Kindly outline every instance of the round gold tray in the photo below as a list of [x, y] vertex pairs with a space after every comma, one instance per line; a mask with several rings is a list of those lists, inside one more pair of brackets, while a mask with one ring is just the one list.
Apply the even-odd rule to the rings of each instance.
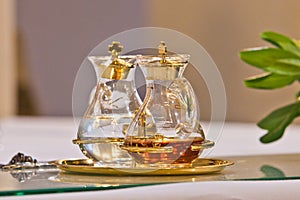
[[90, 174], [117, 176], [126, 176], [130, 175], [143, 176], [148, 175], [152, 176], [171, 175], [194, 175], [214, 173], [222, 171], [225, 167], [233, 164], [233, 162], [217, 159], [212, 159], [200, 158], [196, 160], [190, 165], [188, 166], [178, 164], [174, 165], [170, 164], [164, 167], [150, 167], [145, 166], [141, 167], [119, 166], [100, 166], [95, 163], [90, 159], [76, 159], [58, 160], [50, 164], [54, 164], [60, 169], [67, 172]]

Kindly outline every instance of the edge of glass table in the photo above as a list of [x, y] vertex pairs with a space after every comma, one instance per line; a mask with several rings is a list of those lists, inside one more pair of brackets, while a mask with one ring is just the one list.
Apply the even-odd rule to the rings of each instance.
[[17, 174], [9, 171], [0, 171], [0, 196], [16, 196], [32, 194], [59, 193], [104, 190], [115, 189], [160, 184], [186, 182], [213, 181], [256, 180], [283, 180], [300, 179], [300, 172], [299, 168], [300, 162], [300, 154], [279, 154], [277, 155], [241, 156], [225, 157], [220, 157], [219, 159], [234, 161], [234, 165], [226, 167], [223, 171], [216, 173], [200, 175], [161, 176], [110, 176], [83, 174], [64, 172], [57, 169], [45, 170], [41, 170], [19, 171]]

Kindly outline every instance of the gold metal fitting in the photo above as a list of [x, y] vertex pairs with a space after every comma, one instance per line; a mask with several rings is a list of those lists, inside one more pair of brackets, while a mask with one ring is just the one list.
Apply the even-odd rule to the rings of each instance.
[[162, 56], [161, 64], [162, 63], [166, 63], [167, 48], [167, 47], [164, 41], [161, 41], [158, 47], [158, 52], [160, 56]]
[[117, 58], [118, 56], [122, 51], [123, 47], [120, 43], [121, 42], [113, 41], [111, 45], [108, 46], [108, 52], [111, 53], [113, 58]]

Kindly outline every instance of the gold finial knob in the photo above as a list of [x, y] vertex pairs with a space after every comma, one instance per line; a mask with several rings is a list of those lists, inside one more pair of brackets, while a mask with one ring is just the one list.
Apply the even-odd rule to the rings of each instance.
[[159, 55], [163, 56], [162, 57], [162, 60], [159, 62], [164, 63], [166, 63], [167, 47], [164, 41], [161, 41], [158, 47], [158, 51]]
[[113, 58], [117, 58], [118, 54], [120, 54], [123, 48], [122, 44], [121, 46], [120, 43], [121, 42], [113, 41], [111, 45], [108, 46], [108, 50], [112, 55]]
[[158, 53], [161, 55], [166, 55], [167, 53], [167, 47], [164, 41], [161, 41], [158, 47]]

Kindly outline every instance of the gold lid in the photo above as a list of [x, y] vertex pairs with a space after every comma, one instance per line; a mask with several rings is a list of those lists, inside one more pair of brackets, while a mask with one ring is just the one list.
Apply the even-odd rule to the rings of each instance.
[[122, 52], [123, 46], [119, 44], [121, 43], [119, 42], [113, 41], [111, 45], [108, 46], [108, 50], [111, 54], [111, 59], [112, 61], [107, 67], [102, 74], [102, 78], [114, 79], [115, 80], [126, 79], [130, 69], [134, 67], [133, 63], [131, 63], [122, 58], [123, 57], [118, 55]]
[[161, 41], [158, 47], [158, 55], [141, 55], [137, 56], [138, 63], [145, 75], [146, 79], [151, 80], [174, 80], [176, 77], [181, 76], [184, 70], [188, 63], [190, 56], [186, 54], [168, 54], [167, 47], [164, 41]]
[[191, 55], [185, 54], [168, 54], [167, 47], [164, 41], [161, 41], [157, 48], [158, 52], [158, 55], [138, 55], [138, 58], [139, 64], [148, 66], [165, 67], [179, 67], [183, 66], [188, 63], [190, 56]]
[[99, 77], [104, 78], [115, 80], [119, 80], [127, 78], [131, 68], [134, 68], [135, 56], [124, 56], [120, 55], [121, 51], [122, 51], [123, 47], [119, 42], [113, 41], [111, 45], [108, 46], [108, 50], [111, 54], [111, 56], [90, 56], [87, 58], [91, 61], [95, 68], [97, 72]]

